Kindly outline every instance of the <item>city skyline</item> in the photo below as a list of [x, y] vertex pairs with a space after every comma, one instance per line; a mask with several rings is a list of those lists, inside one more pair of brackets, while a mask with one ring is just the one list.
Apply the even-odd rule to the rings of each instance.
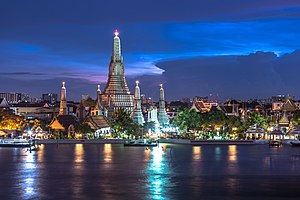
[[[114, 29], [120, 30], [126, 75], [131, 93], [134, 92], [135, 81], [139, 79], [141, 89], [146, 96], [158, 99], [159, 93], [159, 84], [163, 82], [166, 93], [166, 100], [174, 100], [186, 97], [216, 95], [223, 99], [228, 98], [248, 99], [253, 98], [263, 98], [278, 94], [291, 94], [299, 98], [300, 92], [297, 86], [297, 74], [299, 74], [300, 54], [299, 48], [300, 24], [299, 14], [300, 2], [294, 1], [253, 1], [247, 3], [238, 1], [220, 2], [189, 1], [184, 4], [175, 4], [170, 1], [162, 2], [158, 1], [148, 2], [124, 2], [100, 3], [93, 0], [83, 4], [78, 1], [70, 1], [32, 2], [4, 2], [0, 13], [2, 30], [0, 34], [0, 52], [2, 56], [0, 66], [3, 71], [0, 80], [1, 92], [24, 92], [36, 97], [43, 93], [52, 92], [59, 93], [61, 82], [65, 80], [68, 91], [68, 100], [79, 100], [82, 94], [88, 94], [95, 98], [98, 84], [104, 89], [107, 79], [113, 34]], [[117, 14], [110, 14], [112, 8]]]

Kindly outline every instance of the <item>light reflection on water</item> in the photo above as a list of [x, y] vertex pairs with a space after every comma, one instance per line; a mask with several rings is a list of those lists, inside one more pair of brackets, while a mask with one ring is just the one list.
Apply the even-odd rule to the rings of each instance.
[[193, 159], [196, 160], [200, 160], [201, 158], [201, 146], [193, 146]]
[[276, 196], [292, 195], [296, 200], [299, 196], [300, 158], [300, 148], [294, 148], [287, 146], [275, 149], [270, 148], [266, 145], [240, 146], [233, 145], [207, 146], [172, 145], [160, 144], [160, 147], [148, 148], [125, 148], [121, 145], [116, 144], [98, 145], [83, 144], [73, 145], [64, 145], [41, 145], [39, 151], [30, 153], [20, 149], [8, 149], [0, 148], [0, 171], [2, 172], [0, 184], [0, 199], [45, 199], [49, 197], [53, 199], [154, 199], [222, 199], [235, 199], [234, 197], [241, 199], [263, 199], [255, 197], [262, 195], [266, 195], [271, 199]]
[[[104, 144], [104, 152], [103, 150], [104, 154], [104, 163], [108, 164], [111, 163], [112, 159], [112, 145], [110, 144]], [[109, 165], [104, 165], [107, 166]]]
[[73, 169], [73, 180], [71, 185], [73, 196], [74, 197], [78, 198], [82, 198], [84, 196], [83, 192], [84, 184], [83, 179], [81, 178], [84, 172], [84, 149], [83, 144], [75, 144], [74, 152]]
[[222, 160], [221, 159], [221, 149], [218, 145], [216, 148], [215, 146], [215, 159], [218, 161]]
[[30, 199], [36, 197], [37, 193], [38, 195], [37, 186], [38, 170], [36, 160], [36, 152], [31, 152], [24, 149], [23, 150], [23, 160], [20, 173], [20, 183], [22, 195], [23, 199]]
[[172, 149], [167, 149], [167, 145], [160, 145], [159, 147], [155, 147], [151, 149], [151, 152], [152, 158], [147, 169], [146, 175], [148, 176], [147, 181], [147, 186], [149, 190], [149, 199], [168, 199], [166, 196], [167, 191], [167, 187], [170, 187], [171, 185], [170, 177], [171, 173], [170, 165], [168, 164], [168, 160], [167, 155], [168, 157], [168, 151], [170, 154]]

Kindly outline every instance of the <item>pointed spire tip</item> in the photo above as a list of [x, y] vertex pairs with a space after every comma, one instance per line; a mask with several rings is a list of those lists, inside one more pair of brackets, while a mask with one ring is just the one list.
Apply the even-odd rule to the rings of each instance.
[[115, 36], [118, 36], [119, 34], [118, 30], [116, 29], [114, 32]]

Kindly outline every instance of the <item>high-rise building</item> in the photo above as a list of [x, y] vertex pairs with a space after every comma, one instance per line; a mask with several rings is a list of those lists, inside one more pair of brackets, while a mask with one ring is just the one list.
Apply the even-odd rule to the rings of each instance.
[[108, 81], [104, 91], [101, 95], [101, 105], [108, 110], [108, 118], [115, 110], [119, 108], [123, 108], [131, 112], [133, 111], [133, 95], [131, 95], [128, 87], [126, 81], [124, 73], [124, 67], [123, 60], [121, 52], [121, 45], [118, 31], [115, 31], [115, 36], [113, 42], [113, 49], [109, 69]]
[[160, 93], [159, 102], [158, 117], [158, 121], [160, 126], [163, 127], [169, 126], [169, 119], [166, 112], [165, 104], [164, 91], [162, 83], [160, 86]]
[[65, 82], [62, 82], [61, 95], [60, 104], [59, 115], [65, 115], [69, 114], [67, 112], [67, 106], [66, 95], [66, 91]]
[[22, 102], [26, 100], [26, 96], [24, 94], [20, 93], [0, 93], [0, 98], [5, 98], [8, 103], [15, 104]]
[[133, 121], [142, 126], [144, 123], [145, 122], [144, 119], [142, 112], [141, 105], [141, 100], [140, 89], [138, 83], [139, 85], [139, 81], [136, 81], [135, 93], [134, 98], [134, 109], [132, 115]]
[[45, 102], [53, 104], [58, 100], [58, 95], [54, 93], [45, 93], [47, 94], [42, 94], [42, 102]]

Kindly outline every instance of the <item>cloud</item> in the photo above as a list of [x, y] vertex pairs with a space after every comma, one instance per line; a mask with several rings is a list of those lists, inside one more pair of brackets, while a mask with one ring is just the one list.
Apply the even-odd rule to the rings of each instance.
[[300, 51], [296, 51], [279, 57], [271, 52], [257, 52], [252, 54], [240, 56], [227, 56], [205, 57], [190, 59], [177, 60], [158, 63], [159, 67], [165, 70], [164, 76], [166, 81], [165, 87], [169, 99], [176, 99], [181, 97], [206, 96], [210, 94], [218, 95], [220, 99], [231, 98], [240, 98], [244, 99], [269, 97], [278, 94], [293, 94], [300, 97], [300, 93], [297, 84], [297, 77], [300, 72], [299, 66], [300, 64]]

